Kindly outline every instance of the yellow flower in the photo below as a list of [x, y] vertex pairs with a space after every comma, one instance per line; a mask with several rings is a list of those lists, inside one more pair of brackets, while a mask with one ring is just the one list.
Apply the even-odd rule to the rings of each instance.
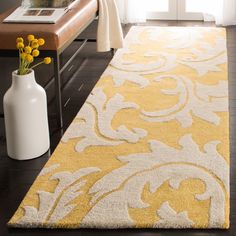
[[23, 49], [24, 48], [24, 44], [22, 42], [18, 42], [20, 43], [17, 43], [16, 47], [18, 48], [16, 49]]
[[19, 37], [16, 39], [16, 43], [23, 43], [24, 41], [25, 40], [21, 37]]
[[33, 41], [35, 38], [35, 36], [33, 35], [28, 35], [27, 39], [28, 39], [29, 42]]
[[34, 43], [38, 43], [38, 39], [35, 39], [31, 42]]
[[39, 51], [40, 50], [34, 49], [32, 53], [33, 57], [38, 57], [40, 53]]
[[21, 59], [25, 60], [27, 54], [24, 52], [20, 54]]
[[45, 59], [44, 57], [44, 63], [46, 64], [50, 64], [51, 62], [51, 58], [50, 57], [46, 57]]
[[26, 46], [24, 49], [25, 53], [30, 54], [32, 52], [32, 48], [30, 46]]
[[39, 46], [43, 46], [45, 44], [45, 40], [43, 38], [39, 38], [38, 41]]
[[34, 41], [33, 41], [31, 45], [33, 49], [34, 48], [35, 49], [36, 47], [36, 50], [39, 46], [38, 42]]
[[32, 63], [34, 60], [33, 56], [29, 54], [27, 54], [25, 58], [25, 59], [28, 63]]
[[27, 41], [24, 45], [24, 40], [22, 37], [18, 37], [16, 40], [16, 46], [18, 50], [19, 48], [19, 67], [18, 71], [20, 75], [23, 75], [28, 73], [29, 69], [32, 69], [42, 64], [50, 64], [52, 60], [50, 57], [46, 57], [38, 63], [32, 63], [36, 60], [34, 59], [40, 55], [39, 47], [44, 45], [45, 44], [45, 40], [42, 38], [37, 39], [34, 35], [30, 34], [27, 37], [28, 43]]

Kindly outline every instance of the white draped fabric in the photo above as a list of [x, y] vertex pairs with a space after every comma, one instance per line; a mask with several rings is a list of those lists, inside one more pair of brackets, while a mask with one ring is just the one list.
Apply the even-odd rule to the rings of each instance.
[[[215, 13], [213, 11], [213, 14], [215, 17], [216, 24], [223, 25], [223, 26], [232, 25], [236, 25], [236, 1], [234, 0], [219, 0], [218, 7]], [[211, 11], [210, 8], [209, 11]]]
[[123, 33], [120, 20], [118, 11], [115, 0], [99, 0], [99, 18], [98, 22], [97, 39], [97, 51], [102, 52], [110, 51], [111, 48], [117, 49], [123, 47]]
[[236, 23], [236, 1], [234, 0], [206, 0], [204, 5], [201, 6], [201, 10], [204, 15], [204, 19], [207, 21], [210, 20], [215, 20], [216, 24], [219, 25], [227, 26], [228, 25], [235, 25]]

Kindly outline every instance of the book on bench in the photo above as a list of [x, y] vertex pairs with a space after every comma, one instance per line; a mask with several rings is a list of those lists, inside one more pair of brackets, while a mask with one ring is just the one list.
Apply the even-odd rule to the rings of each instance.
[[57, 22], [68, 10], [72, 8], [75, 3], [79, 3], [77, 2], [81, 0], [23, 0], [21, 6], [19, 7], [11, 14], [6, 18], [5, 18], [3, 22], [8, 23], [44, 23], [53, 24]]

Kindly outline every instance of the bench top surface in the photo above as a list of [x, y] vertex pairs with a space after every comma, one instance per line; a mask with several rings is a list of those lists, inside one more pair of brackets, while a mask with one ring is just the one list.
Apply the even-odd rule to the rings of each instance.
[[42, 47], [42, 50], [58, 50], [64, 47], [68, 42], [73, 40], [91, 21], [95, 17], [98, 10], [98, 4], [97, 0], [81, 0], [73, 6], [67, 13], [58, 20], [56, 24], [37, 24], [33, 23], [29, 24], [21, 23], [3, 23], [3, 20], [10, 14], [14, 11], [14, 8], [0, 15], [0, 49], [4, 49], [9, 50], [15, 49], [15, 41], [17, 37], [25, 37], [29, 34], [33, 34], [37, 37], [43, 37], [47, 43]]

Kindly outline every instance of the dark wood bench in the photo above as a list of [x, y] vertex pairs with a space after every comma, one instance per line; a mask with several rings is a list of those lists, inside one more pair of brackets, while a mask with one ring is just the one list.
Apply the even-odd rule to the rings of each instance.
[[60, 69], [60, 54], [74, 41], [82, 41], [76, 39], [91, 23], [96, 17], [98, 13], [98, 0], [81, 0], [72, 7], [56, 24], [30, 24], [8, 23], [3, 23], [3, 20], [15, 10], [13, 9], [8, 11], [0, 15], [0, 57], [11, 57], [18, 56], [18, 52], [15, 48], [15, 39], [20, 36], [26, 37], [29, 34], [33, 34], [37, 37], [42, 37], [46, 40], [46, 44], [41, 49], [41, 57], [49, 56], [53, 58], [54, 68], [55, 93], [57, 112], [57, 119], [59, 127], [63, 127], [62, 109], [61, 92], [61, 82], [60, 75], [85, 45], [89, 41], [96, 41], [84, 38], [82, 44], [70, 58], [68, 62]]

